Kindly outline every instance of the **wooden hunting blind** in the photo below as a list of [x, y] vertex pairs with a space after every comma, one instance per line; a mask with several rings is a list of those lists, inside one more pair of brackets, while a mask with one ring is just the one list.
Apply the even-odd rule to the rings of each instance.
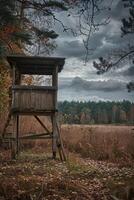
[[[56, 158], [56, 151], [58, 146], [59, 153], [62, 160], [65, 160], [65, 155], [63, 150], [63, 146], [61, 140], [60, 133], [57, 121], [57, 102], [58, 80], [58, 74], [63, 68], [65, 62], [65, 58], [48, 57], [26, 56], [16, 56], [12, 55], [7, 57], [7, 61], [9, 62], [11, 68], [12, 74], [12, 86], [11, 91], [12, 89], [11, 111], [3, 132], [3, 136], [5, 135], [6, 129], [12, 116], [13, 118], [13, 136], [9, 138], [13, 140], [12, 151], [12, 157], [16, 157], [19, 151], [19, 139], [39, 139], [52, 138], [52, 147], [53, 157]], [[45, 133], [39, 134], [19, 136], [19, 115], [33, 115], [45, 130]], [[21, 85], [23, 75], [52, 75], [52, 86], [25, 85]], [[44, 123], [40, 119], [39, 115], [46, 116], [50, 116], [52, 124], [52, 132], [50, 132]]]

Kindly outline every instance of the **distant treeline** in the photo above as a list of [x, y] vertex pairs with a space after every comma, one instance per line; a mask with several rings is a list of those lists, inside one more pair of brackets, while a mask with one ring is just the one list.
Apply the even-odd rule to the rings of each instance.
[[72, 102], [65, 101], [63, 102], [59, 102], [58, 105], [59, 110], [60, 114], [60, 119], [61, 123], [74, 124], [134, 124], [134, 103], [128, 102], [130, 101], [114, 102], [108, 102], [110, 101], [104, 102], [101, 101], [97, 102], [76, 102], [72, 101]]

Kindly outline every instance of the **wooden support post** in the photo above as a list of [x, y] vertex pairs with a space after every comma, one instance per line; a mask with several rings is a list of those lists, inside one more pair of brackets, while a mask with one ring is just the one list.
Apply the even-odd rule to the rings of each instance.
[[12, 82], [13, 87], [15, 85], [16, 73], [15, 66], [13, 66], [13, 69]]
[[[52, 150], [54, 160], [56, 158], [57, 144], [57, 134], [56, 119], [56, 113], [55, 111], [52, 115], [52, 130], [53, 134], [52, 143]], [[58, 66], [56, 66], [53, 71], [52, 78], [52, 86], [57, 88], [58, 90]], [[54, 101], [54, 106], [57, 110], [57, 91], [56, 89], [55, 93], [53, 101]]]
[[19, 151], [19, 116], [17, 115], [13, 115], [13, 137], [16, 139], [12, 141], [12, 148], [11, 155], [12, 159], [16, 159], [18, 155]]
[[17, 119], [16, 130], [16, 154], [18, 157], [19, 151], [19, 115], [17, 115]]
[[53, 134], [52, 141], [52, 149], [53, 159], [56, 159], [57, 143], [57, 132], [56, 121], [56, 117], [55, 112], [52, 116], [52, 130]]
[[[16, 149], [15, 140], [12, 140], [12, 145], [11, 154], [11, 158], [14, 159], [16, 158]], [[16, 135], [16, 115], [13, 115], [13, 136], [15, 139]]]
[[56, 87], [57, 91], [56, 89], [54, 97], [53, 102], [54, 100], [54, 106], [56, 110], [57, 108], [57, 97], [58, 83], [58, 66], [56, 66], [53, 71], [52, 80], [52, 86], [55, 87]]
[[59, 149], [61, 156], [62, 154], [62, 161], [66, 161], [66, 156], [63, 144], [62, 139], [60, 133], [61, 132], [59, 126], [57, 122], [56, 126], [57, 124], [57, 133], [59, 141], [60, 146], [59, 147], [60, 151]]
[[[14, 141], [13, 139], [12, 143], [11, 147], [12, 145], [11, 154], [11, 158], [14, 159], [16, 158], [16, 150], [15, 139]], [[17, 115], [13, 115], [13, 137], [16, 138], [16, 129]], [[12, 82], [13, 87], [15, 85], [16, 73], [15, 66], [13, 66]], [[14, 92], [12, 95], [12, 102], [14, 102]]]

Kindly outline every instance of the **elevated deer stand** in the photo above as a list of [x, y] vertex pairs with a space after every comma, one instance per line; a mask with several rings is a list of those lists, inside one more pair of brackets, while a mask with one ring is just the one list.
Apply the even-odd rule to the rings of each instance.
[[[57, 147], [58, 148], [61, 161], [66, 159], [60, 135], [60, 130], [58, 126], [57, 119], [57, 101], [58, 79], [58, 74], [63, 68], [65, 60], [64, 58], [44, 57], [19, 56], [8, 56], [7, 59], [11, 67], [12, 71], [12, 96], [11, 111], [9, 114], [9, 116], [3, 132], [3, 139], [12, 141], [12, 158], [17, 158], [19, 151], [19, 140], [22, 139], [48, 139], [48, 138], [52, 139], [52, 150], [53, 158], [56, 158]], [[37, 121], [41, 124], [45, 131], [45, 133], [30, 135], [19, 136], [19, 115], [33, 115]], [[52, 86], [39, 86], [21, 85], [21, 79], [23, 74], [34, 75], [52, 75]], [[52, 124], [52, 131], [51, 133], [38, 116], [50, 116]], [[6, 130], [12, 117], [13, 121], [13, 131], [12, 136], [6, 138]]]

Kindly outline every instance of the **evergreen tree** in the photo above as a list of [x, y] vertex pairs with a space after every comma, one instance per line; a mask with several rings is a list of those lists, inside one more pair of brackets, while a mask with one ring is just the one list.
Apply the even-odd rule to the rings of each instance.
[[[59, 102], [59, 111], [63, 114], [64, 118], [64, 123], [69, 123], [92, 124], [108, 124], [115, 123], [113, 124], [120, 123], [129, 123], [133, 124], [134, 122], [134, 112], [133, 107], [134, 109], [134, 104], [128, 101], [118, 102], [101, 102], [101, 101], [97, 103], [98, 102], [70, 102], [64, 101], [66, 102]], [[78, 108], [75, 110], [75, 114], [73, 111], [72, 113], [72, 108], [74, 105]]]
[[[14, 52], [12, 45], [15, 44], [19, 46], [24, 49], [24, 43], [31, 44], [29, 45], [34, 44], [34, 49], [33, 47], [34, 52], [36, 51], [35, 44], [37, 45], [38, 44], [39, 49], [44, 46], [44, 50], [46, 46], [47, 52], [48, 53], [50, 48], [51, 49], [55, 48], [55, 44], [50, 41], [58, 37], [58, 35], [55, 31], [51, 29], [50, 25], [53, 19], [57, 20], [54, 14], [54, 12], [65, 11], [67, 10], [65, 3], [66, 1], [61, 2], [57, 1], [45, 1], [31, 0], [33, 1], [25, 0], [10, 0], [6, 1], [4, 0], [0, 0], [0, 18], [1, 22], [0, 29], [0, 53], [1, 55], [5, 54], [6, 50], [9, 51]], [[29, 46], [26, 50], [31, 49]]]
[[125, 123], [127, 120], [126, 112], [124, 110], [120, 109], [120, 117], [119, 115], [120, 121], [121, 123]]
[[131, 104], [129, 115], [129, 119], [130, 123], [134, 124], [134, 104]]
[[129, 10], [129, 17], [127, 18], [123, 18], [122, 21], [122, 28], [121, 26], [122, 36], [123, 36], [127, 34], [133, 34], [134, 32], [134, 7], [132, 4], [131, 7]]
[[27, 31], [23, 30], [20, 26], [20, 21], [16, 11], [16, 1], [14, 0], [10, 0], [6, 1], [4, 0], [0, 0], [0, 22], [1, 20], [0, 27], [0, 58], [2, 59], [3, 56], [10, 52], [11, 53], [15, 52], [17, 47], [19, 47], [20, 41], [20, 40], [23, 42], [30, 43], [30, 36]]

